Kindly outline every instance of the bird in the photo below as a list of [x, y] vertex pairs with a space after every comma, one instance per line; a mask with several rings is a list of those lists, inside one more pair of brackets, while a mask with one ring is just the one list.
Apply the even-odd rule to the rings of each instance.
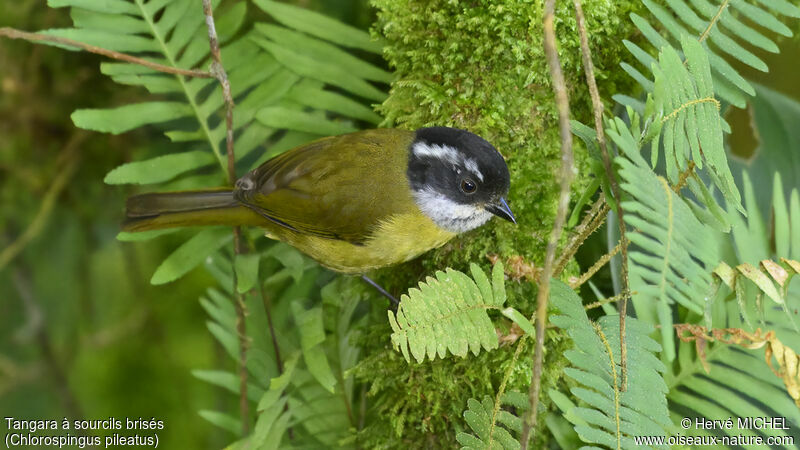
[[509, 170], [501, 153], [482, 137], [465, 130], [447, 127], [425, 127], [414, 131], [388, 128], [366, 130], [324, 138], [296, 147], [270, 159], [238, 179], [233, 187], [161, 193], [145, 193], [130, 197], [126, 203], [126, 217], [122, 227], [124, 231], [136, 232], [176, 227], [221, 225], [262, 227], [269, 238], [286, 242], [333, 271], [363, 275], [369, 271], [405, 262], [444, 244], [458, 234], [477, 228], [496, 216], [516, 224], [516, 220], [506, 200], [510, 185]]

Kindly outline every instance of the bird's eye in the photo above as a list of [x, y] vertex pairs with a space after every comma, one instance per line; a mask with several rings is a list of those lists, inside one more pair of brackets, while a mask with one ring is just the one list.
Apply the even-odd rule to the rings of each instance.
[[461, 191], [467, 194], [471, 194], [475, 192], [477, 188], [477, 186], [475, 182], [469, 179], [462, 179], [460, 187]]

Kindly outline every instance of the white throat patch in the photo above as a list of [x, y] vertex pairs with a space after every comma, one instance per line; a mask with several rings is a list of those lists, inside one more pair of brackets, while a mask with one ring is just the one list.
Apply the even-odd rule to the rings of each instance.
[[415, 191], [414, 196], [417, 204], [421, 211], [433, 221], [438, 226], [450, 232], [459, 233], [469, 231], [482, 225], [491, 218], [492, 214], [481, 207], [470, 205], [460, 204], [429, 188], [419, 191]]

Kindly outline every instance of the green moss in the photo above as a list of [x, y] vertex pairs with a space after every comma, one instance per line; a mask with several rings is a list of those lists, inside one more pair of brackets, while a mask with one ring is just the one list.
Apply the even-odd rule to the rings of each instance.
[[[379, 12], [375, 32], [386, 40], [385, 56], [399, 77], [392, 85], [389, 98], [378, 108], [387, 119], [386, 125], [411, 129], [438, 124], [468, 129], [490, 140], [507, 159], [511, 175], [509, 202], [518, 219], [518, 226], [495, 220], [410, 263], [375, 275], [392, 292], [404, 292], [426, 274], [447, 267], [465, 270], [471, 260], [488, 266], [487, 254], [499, 254], [503, 259], [518, 254], [540, 266], [544, 258], [544, 251], [555, 211], [557, 188], [554, 172], [559, 164], [559, 144], [556, 115], [546, 62], [542, 50], [542, 1], [371, 0]], [[461, 359], [456, 358], [410, 365], [388, 347], [388, 327], [378, 327], [364, 343], [369, 356], [355, 371], [360, 378], [371, 382], [370, 397], [375, 413], [361, 434], [362, 442], [391, 447], [454, 447], [456, 431], [465, 426], [462, 416], [468, 398], [493, 395], [514, 351], [507, 348]], [[601, 95], [609, 99], [613, 93], [632, 91], [631, 80], [617, 67], [625, 51], [621, 41], [635, 34], [627, 14], [642, 7], [636, 1], [586, 0], [583, 4]], [[591, 122], [591, 107], [584, 77], [572, 2], [559, 2], [556, 23], [560, 54], [570, 96], [573, 117], [584, 122]], [[534, 310], [535, 289], [529, 283], [509, 283], [509, 303], [527, 314]], [[509, 385], [525, 392], [530, 381], [530, 348], [522, 355]], [[560, 371], [561, 352], [554, 352], [551, 341], [543, 387], [552, 386]], [[588, 181], [587, 156], [580, 148], [576, 149], [576, 191]], [[542, 432], [537, 439], [547, 439]]]

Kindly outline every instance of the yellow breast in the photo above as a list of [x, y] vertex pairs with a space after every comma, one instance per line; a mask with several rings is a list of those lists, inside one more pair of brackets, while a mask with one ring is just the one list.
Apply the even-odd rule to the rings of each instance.
[[332, 270], [345, 273], [364, 273], [371, 270], [405, 262], [429, 250], [439, 247], [455, 236], [455, 233], [449, 232], [438, 227], [427, 217], [421, 213], [405, 213], [396, 215], [380, 223], [370, 237], [361, 245], [344, 241], [300, 234], [289, 230], [275, 230], [278, 238], [285, 241]]

